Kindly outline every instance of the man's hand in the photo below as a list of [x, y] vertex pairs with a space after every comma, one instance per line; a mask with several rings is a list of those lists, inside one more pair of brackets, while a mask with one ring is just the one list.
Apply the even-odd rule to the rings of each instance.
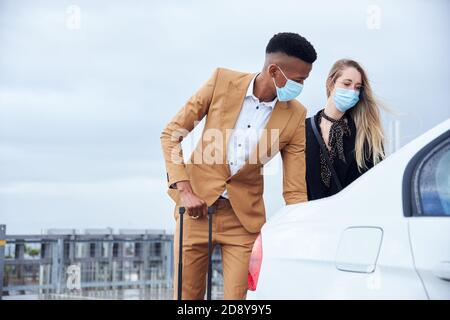
[[189, 181], [178, 181], [176, 184], [178, 190], [179, 190], [182, 203], [187, 211], [188, 215], [192, 217], [202, 217], [207, 215], [207, 206], [206, 202], [201, 199], [196, 195], [194, 193], [192, 189]]

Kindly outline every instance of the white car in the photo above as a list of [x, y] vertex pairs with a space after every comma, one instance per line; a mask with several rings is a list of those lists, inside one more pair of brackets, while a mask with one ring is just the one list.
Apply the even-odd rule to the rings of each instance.
[[249, 289], [247, 299], [450, 299], [450, 118], [390, 156], [337, 194], [328, 198], [284, 207], [263, 226], [260, 237], [255, 243], [249, 269]]

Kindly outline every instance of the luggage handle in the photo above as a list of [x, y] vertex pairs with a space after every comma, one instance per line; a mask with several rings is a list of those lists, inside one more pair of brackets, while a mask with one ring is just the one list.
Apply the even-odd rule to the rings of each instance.
[[[208, 218], [209, 222], [208, 235], [208, 257], [207, 292], [207, 300], [211, 300], [212, 282], [212, 215], [215, 211], [216, 207], [211, 205], [208, 209]], [[183, 237], [183, 226], [184, 214], [186, 211], [185, 207], [179, 207], [180, 222], [179, 239], [179, 253], [178, 270], [178, 274], [177, 299], [182, 301], [182, 274], [183, 266], [182, 259]]]

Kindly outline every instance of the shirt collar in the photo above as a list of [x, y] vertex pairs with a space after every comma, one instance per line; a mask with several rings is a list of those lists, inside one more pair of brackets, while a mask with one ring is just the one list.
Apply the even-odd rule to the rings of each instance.
[[260, 102], [258, 98], [253, 94], [254, 82], [259, 73], [257, 73], [253, 78], [251, 81], [249, 86], [247, 90], [246, 97], [250, 97], [255, 100], [259, 103], [268, 107], [273, 108], [278, 100], [276, 96], [275, 99], [269, 102]]

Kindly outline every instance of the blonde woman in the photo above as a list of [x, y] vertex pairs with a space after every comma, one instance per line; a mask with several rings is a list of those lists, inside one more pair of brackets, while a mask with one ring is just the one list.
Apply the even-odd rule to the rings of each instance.
[[331, 196], [347, 186], [365, 172], [384, 159], [384, 137], [380, 117], [379, 107], [373, 96], [367, 76], [360, 64], [353, 60], [341, 59], [334, 64], [328, 76], [326, 84], [327, 101], [325, 107], [314, 116], [306, 120], [306, 176], [308, 200], [313, 200]]

